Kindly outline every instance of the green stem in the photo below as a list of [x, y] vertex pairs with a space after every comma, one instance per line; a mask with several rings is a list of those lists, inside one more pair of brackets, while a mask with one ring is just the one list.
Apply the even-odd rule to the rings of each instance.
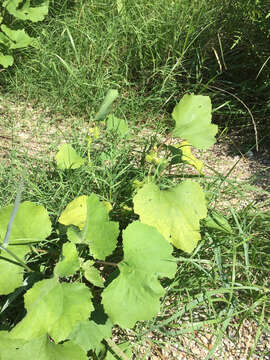
[[14, 258], [15, 258], [17, 262], [29, 272], [32, 272], [32, 270], [22, 261], [11, 251], [4, 247], [5, 246], [0, 245], [0, 248], [1, 250], [6, 252]]
[[108, 344], [117, 355], [123, 360], [129, 360], [129, 358], [127, 356], [113, 340], [108, 338], [109, 339], [105, 339]]
[[116, 263], [108, 262], [97, 260], [94, 261], [97, 263], [111, 266], [118, 267], [118, 264]]

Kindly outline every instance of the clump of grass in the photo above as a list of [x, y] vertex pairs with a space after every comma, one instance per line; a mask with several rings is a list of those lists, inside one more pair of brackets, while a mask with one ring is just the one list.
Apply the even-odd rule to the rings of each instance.
[[121, 88], [122, 93], [132, 93], [137, 112], [143, 105], [158, 108], [188, 90], [198, 89], [203, 80], [200, 68], [205, 60], [199, 50], [199, 40], [203, 43], [212, 21], [212, 12], [205, 1], [194, 1], [174, 2], [167, 0], [160, 0], [154, 3], [143, 0], [123, 1], [122, 11], [118, 10], [116, 1], [112, 0], [105, 3], [78, 1], [71, 8], [65, 2], [60, 11], [57, 7], [57, 15], [52, 16], [54, 7], [60, 4], [52, 2], [52, 15], [47, 18], [45, 22], [36, 25], [30, 30], [38, 36], [35, 50], [28, 49], [18, 54], [16, 63], [13, 69], [0, 73], [6, 84], [6, 88], [42, 103], [49, 103], [51, 108], [83, 115], [91, 115], [96, 105], [96, 100], [103, 97], [108, 88]]

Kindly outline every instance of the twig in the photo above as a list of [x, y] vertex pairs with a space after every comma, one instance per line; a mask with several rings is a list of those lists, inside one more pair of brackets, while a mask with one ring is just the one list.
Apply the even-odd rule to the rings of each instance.
[[209, 88], [217, 89], [218, 90], [228, 94], [232, 96], [236, 99], [245, 107], [249, 114], [251, 118], [253, 124], [255, 135], [256, 147], [256, 151], [258, 151], [258, 136], [256, 124], [254, 119], [253, 115], [247, 105], [237, 96], [233, 94], [226, 90], [219, 88], [215, 86], [209, 86]]

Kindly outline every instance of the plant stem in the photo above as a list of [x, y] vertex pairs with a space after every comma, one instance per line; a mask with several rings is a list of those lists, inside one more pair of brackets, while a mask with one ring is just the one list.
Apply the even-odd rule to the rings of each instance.
[[25, 268], [28, 272], [32, 272], [32, 270], [22, 261], [12, 252], [6, 248], [4, 246], [0, 245], [0, 249], [7, 252], [10, 255], [15, 258], [20, 265]]
[[129, 360], [129, 358], [127, 356], [114, 341], [108, 338], [109, 339], [105, 339], [108, 344], [117, 355], [124, 360]]
[[118, 267], [118, 264], [116, 263], [103, 261], [97, 260], [94, 261], [97, 263], [111, 266]]

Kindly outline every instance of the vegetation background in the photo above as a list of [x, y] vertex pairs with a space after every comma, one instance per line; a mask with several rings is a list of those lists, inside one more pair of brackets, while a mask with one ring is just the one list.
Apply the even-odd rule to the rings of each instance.
[[[270, 115], [270, 9], [268, 1], [258, 0], [158, 0], [154, 1], [140, 0], [67, 0], [63, 1], [51, 0], [49, 14], [42, 23], [24, 22], [23, 26], [30, 35], [36, 37], [35, 46], [16, 50], [14, 66], [0, 70], [1, 112], [0, 137], [13, 136], [16, 125], [12, 106], [23, 103], [50, 114], [50, 124], [61, 129], [59, 122], [64, 121], [76, 148], [83, 153], [85, 148], [82, 126], [91, 121], [108, 89], [117, 88], [121, 96], [115, 108], [115, 115], [128, 120], [138, 134], [146, 128], [154, 133], [165, 133], [171, 126], [171, 110], [186, 92], [210, 96], [214, 107], [213, 119], [220, 129], [219, 140], [234, 139], [241, 154], [256, 153], [256, 131], [259, 145], [259, 153], [266, 154], [269, 149]], [[142, 346], [147, 335], [153, 334], [144, 352], [158, 351], [169, 344], [175, 345], [175, 335], [184, 334], [208, 351], [206, 358], [214, 358], [224, 336], [235, 342], [246, 319], [255, 323], [254, 340], [245, 358], [268, 358], [270, 348], [257, 349], [261, 337], [269, 333], [269, 296], [270, 234], [269, 193], [263, 192], [260, 202], [248, 196], [253, 184], [247, 183], [244, 188], [236, 181], [228, 181], [228, 174], [215, 174], [199, 181], [212, 195], [212, 210], [229, 194], [237, 194], [248, 201], [240, 210], [232, 207], [223, 210], [234, 231], [234, 235], [216, 233], [203, 228], [204, 239], [191, 258], [181, 253], [182, 265], [174, 282], [168, 286], [168, 298], [164, 299], [164, 311], [156, 321], [138, 325], [131, 336], [133, 343]], [[125, 144], [119, 149], [116, 139], [105, 133], [103, 141], [107, 158], [100, 158], [98, 154], [93, 156], [94, 167], [86, 173], [75, 172], [61, 175], [47, 158], [33, 158], [12, 142], [7, 160], [0, 163], [0, 204], [5, 205], [14, 200], [22, 167], [32, 168], [25, 180], [24, 199], [42, 203], [56, 220], [67, 202], [91, 189], [114, 204], [119, 204], [130, 196], [129, 179], [143, 179], [147, 170], [142, 166], [135, 170], [129, 168], [130, 160], [129, 145]], [[0, 324], [7, 328], [19, 319], [23, 304], [14, 302]], [[207, 325], [215, 339], [210, 348], [195, 337], [195, 332], [203, 332]], [[42, 258], [38, 256], [30, 261], [41, 262], [46, 268], [51, 266], [49, 255]], [[42, 137], [42, 118], [32, 134]], [[226, 301], [219, 306], [216, 294], [223, 294]], [[235, 329], [235, 338], [225, 332], [229, 325]], [[124, 224], [126, 219], [120, 209], [116, 216]], [[119, 340], [127, 339], [129, 334], [119, 333]], [[11, 25], [21, 27], [21, 23], [11, 19]], [[183, 348], [182, 340], [177, 338], [178, 346]], [[193, 350], [187, 346], [186, 351], [190, 356]], [[178, 329], [180, 321], [184, 322], [184, 327]], [[196, 316], [196, 328], [191, 326]], [[165, 185], [170, 181], [162, 178]], [[240, 290], [235, 290], [236, 283]]]

